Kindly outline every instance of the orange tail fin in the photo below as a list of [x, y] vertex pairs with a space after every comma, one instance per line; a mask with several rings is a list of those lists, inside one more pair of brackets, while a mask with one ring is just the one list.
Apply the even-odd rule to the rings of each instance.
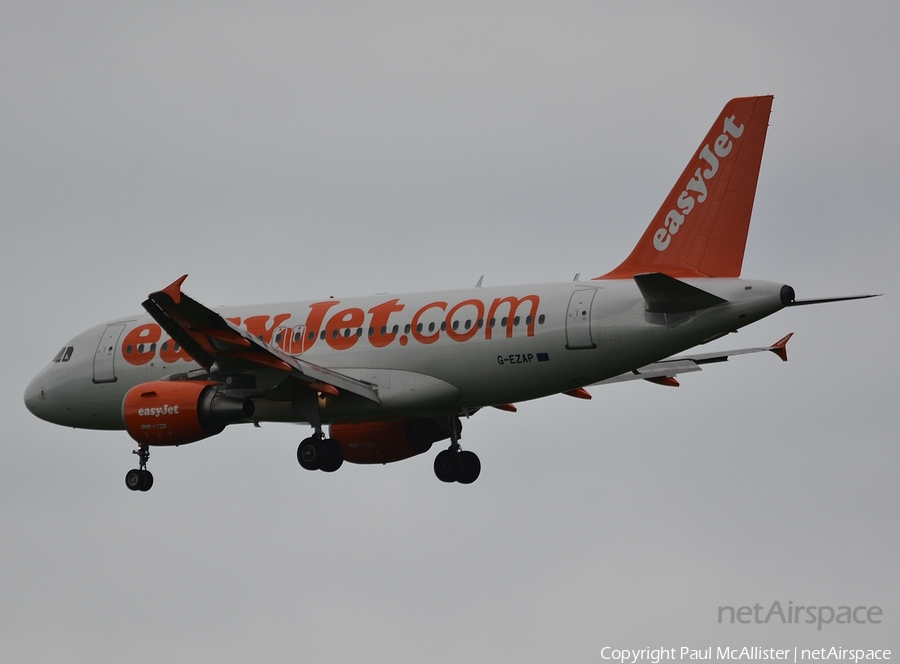
[[676, 278], [703, 277], [738, 277], [740, 274], [773, 96], [735, 98], [728, 102], [632, 252], [618, 268], [596, 279], [621, 279], [648, 272], [661, 272]]

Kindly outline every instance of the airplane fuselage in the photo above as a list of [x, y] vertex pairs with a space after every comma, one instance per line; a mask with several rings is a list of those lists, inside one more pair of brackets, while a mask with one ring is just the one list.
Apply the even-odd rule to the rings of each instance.
[[[319, 395], [322, 422], [358, 421], [402, 417], [434, 417], [529, 400], [590, 385], [656, 361], [741, 328], [782, 308], [782, 284], [738, 279], [684, 279], [728, 302], [683, 316], [647, 312], [644, 298], [634, 281], [617, 279], [512, 287], [494, 287], [427, 293], [347, 298], [217, 309], [217, 313], [279, 350], [376, 387], [377, 401], [349, 393]], [[28, 386], [25, 401], [34, 415], [64, 426], [94, 429], [123, 429], [123, 396], [136, 385], [201, 368], [147, 314], [112, 320], [79, 334]], [[251, 383], [226, 385], [230, 393], [255, 399], [254, 421], [302, 421], [291, 408], [292, 393], [275, 390], [285, 375], [273, 369], [257, 372]]]

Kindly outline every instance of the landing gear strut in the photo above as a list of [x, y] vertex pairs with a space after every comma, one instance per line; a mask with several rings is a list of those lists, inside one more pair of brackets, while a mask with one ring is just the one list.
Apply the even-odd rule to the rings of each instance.
[[314, 428], [314, 434], [300, 442], [298, 447], [297, 458], [300, 465], [307, 470], [321, 470], [325, 472], [333, 472], [339, 469], [344, 460], [344, 449], [337, 440], [326, 438], [323, 432], [320, 414], [319, 399], [317, 394], [308, 388], [295, 386], [295, 393], [292, 404], [292, 412], [295, 417], [308, 421]]
[[480, 461], [476, 454], [470, 451], [462, 451], [459, 444], [459, 423], [455, 417], [450, 417], [451, 444], [448, 449], [440, 452], [436, 457], [434, 463], [434, 471], [437, 478], [443, 482], [449, 483], [456, 482], [462, 484], [472, 484], [480, 474], [481, 466]]
[[126, 487], [133, 491], [147, 491], [153, 486], [153, 475], [145, 468], [150, 457], [149, 446], [139, 444], [139, 449], [131, 453], [139, 455], [139, 468], [128, 471], [125, 477]]

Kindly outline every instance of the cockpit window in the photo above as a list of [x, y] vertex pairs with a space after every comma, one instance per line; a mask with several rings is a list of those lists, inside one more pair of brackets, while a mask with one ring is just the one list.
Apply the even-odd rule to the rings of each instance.
[[61, 349], [58, 354], [54, 357], [53, 362], [57, 363], [60, 362], [65, 362], [69, 361], [73, 352], [74, 348], [70, 346]]

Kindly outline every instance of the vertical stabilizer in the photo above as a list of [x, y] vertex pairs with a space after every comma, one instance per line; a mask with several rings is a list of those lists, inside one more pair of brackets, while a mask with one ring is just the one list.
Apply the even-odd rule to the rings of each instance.
[[672, 277], [740, 277], [744, 252], [773, 96], [735, 98], [728, 102], [632, 252], [620, 266], [598, 279], [623, 279], [650, 272], [661, 272]]

